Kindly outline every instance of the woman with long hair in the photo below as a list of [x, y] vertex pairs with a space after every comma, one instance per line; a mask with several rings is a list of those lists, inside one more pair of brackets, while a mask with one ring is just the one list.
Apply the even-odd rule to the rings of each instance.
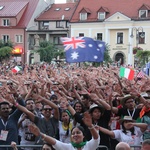
[[59, 140], [62, 142], [66, 143], [70, 143], [71, 129], [72, 131], [73, 126], [73, 122], [72, 122], [68, 113], [65, 109], [62, 113], [61, 120], [60, 122], [59, 120]]
[[30, 131], [37, 136], [41, 136], [42, 139], [46, 142], [52, 145], [55, 149], [56, 150], [95, 150], [97, 149], [99, 144], [100, 138], [97, 132], [97, 131], [92, 123], [92, 119], [89, 113], [85, 111], [83, 119], [84, 122], [88, 127], [89, 128], [92, 135], [92, 139], [89, 141], [85, 141], [84, 138], [85, 138], [84, 131], [83, 127], [79, 126], [80, 127], [74, 127], [71, 132], [71, 143], [65, 143], [61, 142], [50, 136], [48, 136], [42, 133], [36, 125], [31, 124], [29, 127]]

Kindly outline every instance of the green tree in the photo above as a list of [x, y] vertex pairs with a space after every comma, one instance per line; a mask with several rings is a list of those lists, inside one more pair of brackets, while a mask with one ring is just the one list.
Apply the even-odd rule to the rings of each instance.
[[0, 42], [0, 61], [4, 60], [9, 59], [12, 53], [13, 47], [13, 43], [11, 41], [5, 42], [4, 43], [1, 39]]
[[42, 41], [44, 42], [40, 42], [39, 45], [40, 45], [39, 49], [34, 51], [35, 52], [39, 54], [40, 56], [40, 61], [44, 61], [50, 63], [52, 63], [50, 62], [54, 59], [57, 60], [57, 56], [60, 56], [61, 59], [64, 55], [64, 54], [63, 50], [58, 49], [56, 46], [48, 41]]
[[146, 64], [146, 63], [150, 61], [150, 51], [148, 50], [144, 50], [142, 51], [137, 51], [136, 55], [135, 56], [137, 59], [138, 57], [138, 66], [142, 66]]
[[110, 46], [107, 44], [106, 43], [105, 48], [106, 48], [104, 54], [104, 58], [103, 62], [97, 63], [95, 62], [91, 64], [94, 64], [92, 65], [96, 67], [101, 65], [111, 63], [112, 61], [111, 57], [110, 56]]
[[104, 55], [104, 60], [106, 64], [108, 63], [112, 63], [112, 60], [110, 56], [110, 47], [107, 43], [106, 45], [106, 49]]

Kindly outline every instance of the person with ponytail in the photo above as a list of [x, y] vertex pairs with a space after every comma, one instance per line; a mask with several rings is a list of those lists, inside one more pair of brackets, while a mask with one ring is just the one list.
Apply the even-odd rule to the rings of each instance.
[[65, 110], [62, 112], [61, 121], [59, 121], [59, 140], [64, 143], [70, 143], [70, 141], [71, 131], [73, 127], [73, 122], [69, 119], [71, 119], [67, 111]]
[[86, 141], [85, 139], [84, 128], [80, 126], [76, 127], [73, 128], [71, 132], [71, 143], [65, 143], [61, 142], [56, 139], [41, 132], [37, 126], [33, 124], [29, 125], [29, 130], [34, 134], [37, 136], [41, 136], [42, 139], [46, 142], [52, 145], [55, 150], [95, 150], [97, 149], [99, 145], [100, 137], [98, 133], [98, 132], [95, 127], [92, 123], [92, 119], [90, 114], [87, 112], [85, 112], [84, 115], [83, 120], [85, 124], [89, 129], [91, 133], [92, 137], [93, 138], [89, 141]]

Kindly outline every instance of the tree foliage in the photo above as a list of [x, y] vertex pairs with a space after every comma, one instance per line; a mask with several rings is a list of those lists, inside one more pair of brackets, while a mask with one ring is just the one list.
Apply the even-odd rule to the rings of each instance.
[[63, 50], [58, 50], [58, 48], [53, 44], [48, 41], [44, 41], [39, 43], [40, 46], [38, 50], [36, 50], [34, 51], [40, 55], [40, 61], [42, 61], [50, 63], [53, 59], [57, 60], [57, 56], [63, 57], [64, 55], [64, 54]]
[[0, 41], [0, 61], [7, 59], [9, 59], [12, 53], [13, 47], [13, 43], [10, 41], [9, 41], [6, 43], [1, 40]]
[[137, 51], [136, 55], [135, 56], [137, 59], [138, 57], [138, 65], [141, 66], [145, 65], [146, 63], [150, 61], [150, 51], [149, 50], [145, 50], [143, 51]]

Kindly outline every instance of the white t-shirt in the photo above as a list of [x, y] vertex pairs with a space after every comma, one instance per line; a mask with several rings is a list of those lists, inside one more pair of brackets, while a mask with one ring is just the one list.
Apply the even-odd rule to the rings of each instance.
[[122, 130], [113, 130], [113, 131], [115, 135], [115, 139], [119, 141], [120, 142], [125, 142], [129, 144], [130, 145], [140, 145], [141, 144], [140, 141], [141, 143], [141, 138], [143, 134], [140, 129], [141, 128], [135, 127], [134, 128], [134, 134], [136, 135], [131, 135], [131, 132], [129, 131], [127, 131], [127, 134], [123, 133]]
[[[70, 143], [71, 129], [73, 128], [69, 129], [69, 133], [66, 137], [66, 132], [68, 131], [64, 130], [62, 126], [63, 126], [61, 121], [59, 121], [59, 140], [64, 143]], [[73, 127], [73, 123], [71, 122], [70, 121], [71, 127]]]
[[[86, 145], [81, 149], [84, 150], [96, 150], [98, 148], [100, 140], [100, 135], [97, 140], [96, 138], [96, 140], [92, 138], [91, 140], [86, 143]], [[57, 140], [56, 139], [56, 144], [52, 146], [56, 149], [54, 150], [77, 150], [77, 148], [74, 148], [72, 145], [72, 144], [63, 143]]]
[[[35, 135], [30, 132], [28, 126], [29, 124], [33, 124], [32, 123], [29, 119], [25, 119], [22, 123], [21, 127], [19, 129], [19, 133], [21, 136], [20, 146], [21, 145], [34, 145], [35, 143]], [[24, 150], [33, 150], [33, 148], [24, 148]], [[21, 116], [19, 120], [20, 120], [22, 116]]]

